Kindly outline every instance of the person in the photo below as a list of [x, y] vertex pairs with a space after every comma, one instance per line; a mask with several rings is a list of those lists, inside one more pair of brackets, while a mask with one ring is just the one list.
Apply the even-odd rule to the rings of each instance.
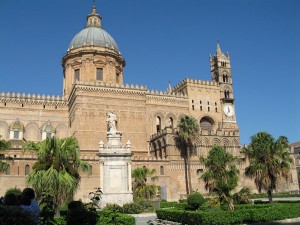
[[19, 206], [22, 211], [29, 214], [33, 219], [37, 225], [41, 224], [40, 223], [40, 209], [38, 203], [34, 200], [35, 196], [35, 193], [33, 189], [31, 188], [25, 188], [22, 193], [20, 204]]

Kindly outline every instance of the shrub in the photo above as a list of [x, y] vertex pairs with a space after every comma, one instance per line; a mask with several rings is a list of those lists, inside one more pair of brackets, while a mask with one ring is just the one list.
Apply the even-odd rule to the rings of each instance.
[[142, 212], [152, 212], [154, 211], [154, 207], [151, 201], [144, 199], [138, 199], [140, 200], [136, 200], [135, 203], [139, 204], [142, 208]]
[[98, 217], [99, 217], [96, 211], [92, 211], [88, 210], [85, 208], [83, 203], [79, 201], [73, 201], [69, 203], [68, 207], [67, 218], [66, 216], [67, 225], [79, 225], [83, 224], [90, 225], [95, 225], [97, 222]]
[[105, 208], [103, 210], [115, 211], [118, 212], [122, 213], [123, 212], [123, 208], [120, 206], [116, 204], [107, 204]]
[[22, 211], [17, 207], [11, 206], [4, 206], [0, 205], [0, 224], [3, 225], [35, 225], [35, 221], [27, 214]]
[[126, 203], [128, 204], [124, 204], [123, 207], [123, 213], [130, 214], [138, 214], [142, 212], [143, 210], [142, 206], [136, 203]]
[[14, 188], [10, 188], [5, 192], [5, 196], [9, 194], [15, 194], [13, 195], [18, 196], [22, 194], [22, 192], [19, 188], [15, 187]]
[[193, 225], [199, 224], [204, 225], [211, 225], [220, 224], [229, 225], [245, 223], [257, 223], [269, 221], [281, 220], [283, 219], [300, 217], [299, 203], [295, 203], [291, 204], [287, 203], [281, 204], [273, 204], [258, 206], [260, 205], [243, 205], [240, 209], [233, 211], [218, 210], [209, 212], [210, 211], [203, 212], [201, 211], [195, 212], [179, 210], [171, 210], [161, 209], [156, 211], [157, 217], [160, 219], [167, 220], [184, 224]]
[[98, 216], [99, 214], [100, 218], [97, 223], [97, 225], [110, 225], [114, 224], [119, 225], [135, 225], [135, 218], [132, 216], [118, 213], [114, 211], [104, 210], [100, 211], [98, 211]]
[[198, 192], [194, 192], [190, 194], [187, 199], [187, 203], [188, 203], [186, 207], [187, 210], [197, 210], [205, 201], [204, 197]]

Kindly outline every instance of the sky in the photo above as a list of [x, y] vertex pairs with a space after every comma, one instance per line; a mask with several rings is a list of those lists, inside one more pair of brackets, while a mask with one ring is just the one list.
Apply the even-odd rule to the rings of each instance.
[[[204, 80], [211, 80], [209, 56], [215, 54], [217, 41], [219, 41], [223, 52], [230, 52], [236, 116], [240, 131], [240, 142], [245, 145], [251, 141], [251, 136], [261, 131], [265, 131], [277, 138], [282, 135], [287, 136], [291, 144], [300, 140], [300, 1], [296, 0], [148, 0], [96, 0], [97, 12], [101, 14], [103, 27], [117, 42], [119, 49], [126, 61], [124, 72], [124, 83], [146, 85], [149, 90], [167, 90], [169, 81], [173, 87], [185, 78]], [[63, 72], [61, 62], [73, 37], [86, 26], [86, 15], [91, 14], [92, 1], [84, 0], [0, 0], [0, 93], [7, 92], [53, 95], [62, 95]]]

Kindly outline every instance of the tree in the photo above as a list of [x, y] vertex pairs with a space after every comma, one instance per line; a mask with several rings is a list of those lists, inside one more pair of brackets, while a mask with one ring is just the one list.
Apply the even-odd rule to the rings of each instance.
[[194, 117], [186, 115], [179, 120], [178, 127], [179, 131], [178, 132], [178, 140], [181, 150], [181, 154], [184, 158], [185, 165], [186, 183], [186, 189], [188, 195], [192, 190], [191, 173], [190, 158], [191, 152], [193, 149], [193, 140], [195, 139], [199, 132], [199, 128], [197, 120]]
[[9, 165], [9, 162], [13, 160], [11, 159], [13, 158], [5, 156], [4, 151], [10, 149], [11, 145], [12, 144], [8, 141], [6, 141], [0, 138], [0, 172], [6, 171]]
[[157, 176], [152, 176], [155, 174], [155, 170], [154, 169], [150, 170], [149, 169], [145, 167], [140, 167], [142, 168], [136, 168], [136, 169], [132, 171], [133, 185], [133, 195], [135, 199], [139, 198], [146, 199], [151, 199], [155, 197], [157, 192], [159, 189], [159, 187], [153, 184], [147, 184], [147, 177], [151, 176], [151, 180], [153, 181], [157, 180]]
[[232, 193], [238, 184], [238, 176], [239, 172], [236, 166], [238, 159], [234, 157], [230, 154], [226, 152], [223, 148], [218, 146], [214, 146], [210, 152], [207, 158], [201, 157], [200, 160], [204, 164], [206, 169], [200, 178], [204, 180], [205, 184], [205, 189], [212, 193], [216, 195], [218, 199], [221, 204], [227, 204], [229, 210], [234, 210], [233, 197]]
[[88, 164], [79, 159], [79, 146], [75, 137], [70, 137], [62, 139], [52, 137], [37, 143], [29, 142], [24, 146], [24, 150], [35, 150], [38, 156], [38, 160], [33, 167], [33, 171], [28, 175], [27, 181], [35, 190], [38, 198], [45, 191], [53, 197], [53, 202], [58, 213], [58, 206], [67, 200], [71, 200], [78, 187], [80, 180], [79, 169], [87, 170]]
[[288, 140], [285, 136], [280, 136], [277, 141], [271, 135], [266, 132], [260, 132], [255, 135], [251, 137], [251, 142], [248, 147], [244, 147], [242, 151], [245, 155], [249, 161], [249, 166], [245, 168], [245, 175], [251, 178], [255, 177], [254, 181], [257, 188], [260, 194], [262, 189], [266, 190], [269, 198], [269, 202], [272, 203], [272, 193], [276, 186], [281, 176], [288, 180], [290, 168], [290, 164], [292, 163], [292, 159], [290, 156], [290, 150]]

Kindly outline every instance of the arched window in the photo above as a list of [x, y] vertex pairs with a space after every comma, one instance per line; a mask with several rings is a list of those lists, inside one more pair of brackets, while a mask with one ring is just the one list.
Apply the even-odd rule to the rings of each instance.
[[168, 122], [168, 126], [172, 128], [173, 128], [173, 118], [171, 117], [169, 117]]
[[30, 171], [30, 166], [27, 164], [25, 167], [25, 175], [29, 175]]
[[8, 165], [6, 171], [6, 175], [10, 175], [10, 165]]
[[203, 117], [200, 121], [200, 127], [201, 129], [210, 130], [208, 131], [212, 130], [212, 126], [213, 124], [212, 120], [207, 117]]
[[160, 166], [160, 175], [164, 175], [164, 167], [162, 166]]
[[227, 91], [224, 91], [224, 96], [225, 98], [229, 98], [230, 97], [230, 93], [227, 89]]
[[45, 140], [46, 138], [50, 138], [54, 136], [55, 132], [55, 130], [51, 124], [49, 120], [47, 123], [47, 124], [44, 125], [42, 129], [42, 140]]
[[156, 118], [156, 131], [157, 133], [161, 131], [161, 119], [158, 115]]
[[12, 124], [11, 125], [9, 131], [10, 129], [10, 139], [23, 139], [24, 128], [23, 124], [20, 123], [18, 117], [15, 122]]

